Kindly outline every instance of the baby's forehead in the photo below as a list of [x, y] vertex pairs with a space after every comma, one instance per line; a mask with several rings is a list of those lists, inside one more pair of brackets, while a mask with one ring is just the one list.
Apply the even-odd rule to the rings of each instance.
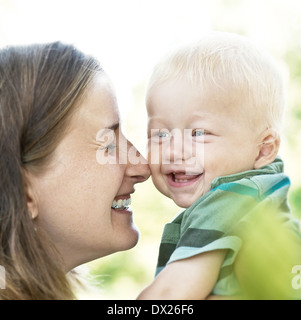
[[215, 119], [226, 115], [230, 115], [241, 121], [245, 118], [249, 119], [254, 112], [250, 102], [246, 93], [235, 89], [230, 86], [221, 87], [212, 85], [203, 86], [193, 85], [185, 80], [174, 80], [158, 84], [149, 91], [147, 98], [148, 116], [154, 119], [159, 118], [174, 120], [179, 122], [184, 121], [192, 122], [195, 118], [202, 119]]
[[[241, 112], [245, 118], [254, 119], [254, 126], [258, 122], [265, 122], [265, 126], [280, 128], [285, 105], [285, 95], [282, 74], [273, 58], [246, 39], [233, 35], [226, 35], [222, 33], [209, 36], [192, 45], [185, 46], [177, 49], [168, 54], [155, 66], [148, 85], [148, 97], [153, 98], [155, 92], [152, 88], [160, 86], [165, 82], [175, 79], [185, 79], [196, 87], [200, 85], [200, 91], [207, 93], [207, 99], [216, 100], [216, 104]], [[178, 88], [170, 91], [170, 95], [176, 95], [181, 98]], [[148, 98], [148, 102], [153, 100]]]
[[222, 112], [225, 110], [233, 110], [239, 112], [239, 110], [244, 109], [244, 114], [246, 114], [249, 107], [251, 110], [251, 98], [247, 86], [243, 87], [238, 87], [226, 79], [221, 85], [208, 83], [194, 83], [184, 77], [180, 79], [175, 79], [173, 78], [165, 80], [164, 82], [158, 83], [147, 91], [146, 100], [146, 104], [149, 112], [150, 111], [162, 112], [168, 108], [170, 112], [181, 105], [188, 111], [192, 109], [197, 110], [206, 107], [212, 111], [218, 112]]

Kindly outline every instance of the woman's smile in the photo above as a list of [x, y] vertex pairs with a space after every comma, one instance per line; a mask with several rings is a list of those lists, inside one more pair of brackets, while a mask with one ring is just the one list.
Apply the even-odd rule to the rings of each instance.
[[118, 196], [113, 200], [111, 208], [118, 211], [126, 211], [127, 213], [131, 213], [129, 206], [131, 203], [131, 199], [130, 194], [128, 195]]

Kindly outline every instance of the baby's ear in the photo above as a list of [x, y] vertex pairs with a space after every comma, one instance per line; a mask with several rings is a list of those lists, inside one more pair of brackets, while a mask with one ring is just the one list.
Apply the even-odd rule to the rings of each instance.
[[276, 156], [277, 156], [280, 144], [280, 137], [279, 133], [275, 129], [269, 128], [264, 131], [261, 137], [260, 142], [258, 153], [258, 155], [255, 161], [254, 165], [254, 169], [257, 169], [269, 164], [270, 164], [274, 161]]

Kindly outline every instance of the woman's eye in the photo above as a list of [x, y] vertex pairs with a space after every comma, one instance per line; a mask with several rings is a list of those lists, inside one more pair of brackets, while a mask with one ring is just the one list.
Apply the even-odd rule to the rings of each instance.
[[114, 143], [110, 143], [112, 144], [104, 144], [100, 146], [99, 145], [99, 150], [101, 150], [108, 154], [112, 154], [113, 152], [117, 147], [118, 146]]
[[105, 135], [101, 141], [99, 141], [100, 143], [99, 149], [103, 151], [108, 154], [112, 154], [115, 148], [116, 150], [117, 146], [117, 138], [115, 132], [111, 130]]
[[111, 144], [107, 146], [106, 149], [108, 152], [112, 150], [116, 149], [117, 146], [115, 144]]
[[111, 144], [106, 146], [100, 147], [102, 151], [103, 150], [104, 150], [108, 153], [112, 153], [113, 150], [116, 149], [117, 146], [115, 144]]

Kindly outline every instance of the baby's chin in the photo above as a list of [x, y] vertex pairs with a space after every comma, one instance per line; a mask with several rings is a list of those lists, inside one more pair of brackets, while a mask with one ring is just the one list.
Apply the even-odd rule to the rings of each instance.
[[178, 206], [185, 209], [188, 208], [202, 196], [204, 194], [199, 194], [198, 196], [194, 195], [191, 197], [190, 197], [186, 194], [182, 196], [171, 197], [172, 199], [175, 203]]

